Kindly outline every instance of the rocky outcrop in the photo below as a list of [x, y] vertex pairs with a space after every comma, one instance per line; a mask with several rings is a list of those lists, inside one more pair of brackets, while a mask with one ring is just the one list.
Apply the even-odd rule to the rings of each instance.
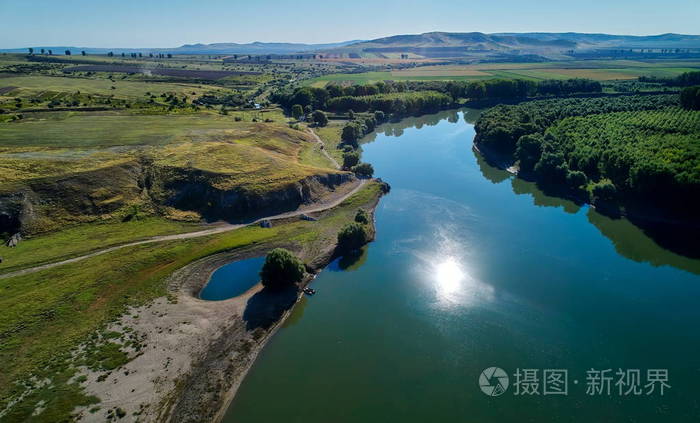
[[0, 193], [0, 234], [35, 233], [53, 230], [63, 225], [125, 215], [136, 205], [145, 213], [165, 213], [169, 209], [173, 209], [197, 213], [207, 220], [226, 220], [232, 222], [246, 222], [260, 217], [293, 210], [302, 205], [317, 201], [339, 186], [356, 180], [351, 173], [328, 172], [301, 178], [296, 182], [284, 184], [275, 189], [252, 189], [244, 185], [227, 183], [229, 176], [192, 168], [166, 167], [156, 165], [149, 160], [134, 160], [120, 165], [58, 178], [48, 178], [33, 180], [20, 187]]
[[354, 174], [346, 173], [324, 173], [303, 178], [293, 183], [289, 183], [279, 188], [266, 191], [252, 190], [244, 186], [236, 186], [232, 188], [220, 188], [222, 179], [226, 176], [196, 169], [176, 168], [157, 168], [153, 167], [147, 179], [149, 194], [155, 203], [182, 210], [195, 211], [208, 220], [217, 220], [221, 219], [234, 222], [244, 222], [261, 216], [275, 214], [295, 209], [302, 205], [316, 201], [332, 190], [341, 185], [355, 180]]

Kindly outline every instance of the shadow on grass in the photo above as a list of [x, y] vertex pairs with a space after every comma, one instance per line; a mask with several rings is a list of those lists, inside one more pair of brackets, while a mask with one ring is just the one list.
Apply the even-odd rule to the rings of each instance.
[[246, 323], [246, 328], [249, 330], [260, 328], [267, 329], [277, 322], [281, 317], [296, 301], [298, 292], [296, 284], [288, 287], [276, 290], [265, 288], [251, 297], [248, 301], [243, 315], [243, 319]]

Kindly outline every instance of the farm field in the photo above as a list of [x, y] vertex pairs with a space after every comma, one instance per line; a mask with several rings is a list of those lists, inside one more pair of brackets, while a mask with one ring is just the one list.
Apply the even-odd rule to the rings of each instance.
[[502, 78], [515, 78], [535, 80], [552, 79], [587, 78], [602, 81], [635, 79], [640, 76], [673, 77], [683, 73], [700, 69], [700, 61], [646, 62], [626, 60], [608, 61], [574, 61], [531, 63], [489, 63], [469, 65], [440, 65], [420, 66], [407, 69], [345, 74], [331, 74], [312, 79], [306, 83], [315, 87], [321, 87], [331, 82], [369, 83], [387, 80], [471, 80]]
[[[59, 96], [66, 92], [78, 92], [88, 95], [112, 95], [118, 98], [144, 98], [147, 92], [158, 95], [167, 92], [194, 98], [214, 90], [212, 88], [199, 84], [156, 82], [144, 82], [125, 80], [118, 80], [112, 81], [105, 78], [70, 77], [52, 76], [14, 76], [10, 74], [0, 74], [0, 96], [25, 98], [33, 96], [51, 95]], [[12, 89], [2, 92], [4, 87], [9, 87]]]

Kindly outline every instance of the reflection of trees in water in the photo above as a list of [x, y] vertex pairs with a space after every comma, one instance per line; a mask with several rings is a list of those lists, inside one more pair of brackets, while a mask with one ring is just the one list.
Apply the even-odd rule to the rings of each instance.
[[479, 168], [483, 176], [492, 183], [497, 184], [509, 179], [513, 175], [508, 172], [502, 169], [489, 165], [484, 157], [476, 151], [472, 150], [473, 154], [474, 154]]
[[405, 118], [397, 122], [390, 122], [379, 125], [376, 130], [362, 139], [361, 143], [370, 143], [375, 141], [377, 133], [392, 137], [399, 137], [403, 135], [405, 129], [411, 128], [420, 129], [426, 126], [435, 126], [444, 119], [451, 123], [456, 123], [459, 121], [460, 113], [463, 113], [464, 119], [468, 122], [473, 122], [481, 112], [480, 110], [466, 109], [445, 110], [437, 113], [419, 116], [420, 117], [411, 117]]
[[534, 182], [527, 181], [513, 176], [512, 181], [512, 187], [514, 194], [519, 195], [528, 194], [532, 196], [534, 205], [542, 207], [562, 207], [564, 211], [571, 214], [575, 214], [580, 210], [580, 206], [570, 200], [564, 198], [546, 195]]
[[369, 247], [365, 246], [360, 249], [346, 254], [339, 258], [335, 260], [328, 266], [328, 270], [335, 271], [353, 271], [357, 270], [366, 262], [368, 255], [368, 248]]
[[297, 303], [293, 310], [289, 316], [285, 321], [282, 326], [284, 328], [293, 326], [300, 322], [303, 316], [305, 309], [308, 304], [308, 299], [305, 294]]
[[[593, 208], [589, 208], [587, 215], [589, 222], [595, 226], [603, 235], [611, 241], [620, 255], [634, 261], [648, 263], [654, 266], [660, 266], [667, 265], [696, 274], [700, 274], [700, 260], [688, 257], [693, 255], [688, 253], [694, 246], [689, 246], [698, 236], [694, 234], [671, 232], [668, 225], [661, 229], [657, 228], [643, 227], [625, 218], [611, 218], [600, 213]], [[569, 199], [547, 195], [533, 182], [512, 176], [509, 172], [492, 166], [477, 152], [473, 150], [480, 170], [484, 178], [495, 184], [501, 183], [510, 178], [513, 192], [517, 195], [531, 195], [534, 205], [542, 207], [560, 207], [567, 213], [576, 214], [582, 207]]]
[[605, 236], [612, 241], [617, 252], [625, 257], [637, 262], [647, 262], [654, 266], [668, 265], [696, 274], [700, 274], [700, 260], [685, 257], [662, 247], [626, 218], [614, 219], [603, 215], [591, 208], [587, 214], [588, 220]]

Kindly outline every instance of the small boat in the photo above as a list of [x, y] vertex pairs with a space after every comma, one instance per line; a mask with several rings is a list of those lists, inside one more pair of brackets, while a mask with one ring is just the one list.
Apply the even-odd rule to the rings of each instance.
[[315, 294], [316, 292], [313, 288], [307, 287], [303, 289], [303, 291], [304, 293], [311, 296]]

